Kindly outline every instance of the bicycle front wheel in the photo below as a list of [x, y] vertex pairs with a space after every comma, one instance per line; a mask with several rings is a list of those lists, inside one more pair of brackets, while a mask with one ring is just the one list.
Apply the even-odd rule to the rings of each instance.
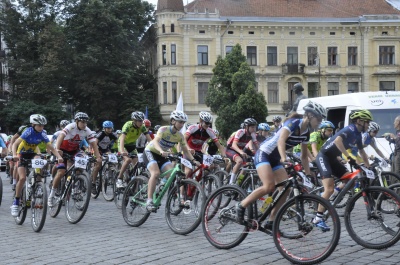
[[222, 183], [220, 179], [217, 175], [212, 174], [208, 174], [201, 179], [200, 183], [204, 191], [206, 197], [207, 197], [215, 190], [221, 187], [222, 185]]
[[[62, 177], [60, 181], [54, 198], [53, 197], [54, 203], [53, 207], [49, 207], [49, 213], [51, 217], [55, 218], [59, 213], [63, 204], [63, 202], [60, 197], [62, 196], [64, 189], [65, 181], [65, 177]], [[53, 180], [51, 180], [49, 185], [50, 191], [53, 187], [53, 184], [54, 178]]]
[[394, 191], [386, 188], [375, 186], [370, 186], [353, 197], [346, 209], [344, 221], [348, 232], [352, 239], [363, 247], [374, 249], [381, 249], [389, 247], [399, 241], [400, 237], [400, 198]]
[[106, 201], [110, 201], [114, 200], [114, 184], [116, 180], [117, 176], [115, 170], [112, 170], [108, 169], [103, 173], [102, 182], [102, 194], [104, 198]]
[[148, 218], [150, 214], [145, 207], [147, 199], [148, 179], [143, 176], [137, 176], [132, 180], [130, 181], [123, 194], [122, 199], [122, 214], [125, 221], [129, 226], [137, 227], [143, 224]]
[[32, 227], [35, 232], [40, 232], [42, 229], [45, 223], [47, 211], [47, 190], [44, 183], [42, 182], [36, 182], [34, 188], [32, 192], [32, 203], [31, 201], [32, 207], [32, 216], [31, 223]]
[[67, 220], [72, 224], [78, 223], [84, 216], [88, 208], [89, 202], [90, 202], [91, 184], [87, 176], [82, 174], [78, 174], [74, 179], [69, 187], [67, 192], [65, 205], [66, 211], [65, 210]]
[[[287, 201], [279, 210], [276, 216], [273, 227], [273, 235], [275, 244], [280, 253], [289, 261], [296, 264], [312, 264], [319, 263], [328, 258], [335, 249], [338, 243], [340, 236], [340, 219], [333, 206], [326, 200], [314, 194], [303, 194]], [[325, 221], [329, 226], [329, 230], [317, 228], [313, 222], [316, 212], [315, 207], [310, 206], [321, 204], [326, 210]]]

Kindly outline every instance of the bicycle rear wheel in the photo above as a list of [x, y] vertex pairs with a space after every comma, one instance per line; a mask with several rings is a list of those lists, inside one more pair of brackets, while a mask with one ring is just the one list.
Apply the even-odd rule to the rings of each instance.
[[217, 175], [212, 174], [208, 174], [201, 179], [200, 184], [202, 187], [206, 197], [207, 197], [215, 190], [221, 187], [222, 185], [222, 183], [220, 179]]
[[40, 232], [42, 229], [45, 223], [47, 211], [47, 190], [44, 183], [42, 182], [36, 182], [34, 188], [32, 192], [32, 203], [31, 201], [32, 206], [31, 208], [32, 212], [32, 216], [31, 223], [32, 227], [35, 232]]
[[[102, 176], [103, 172], [99, 172], [97, 176], [96, 175], [95, 186], [95, 191], [91, 190], [91, 196], [93, 199], [97, 199], [101, 191], [102, 185]], [[91, 179], [91, 175], [89, 175], [90, 177]]]
[[[363, 247], [375, 249], [381, 249], [390, 247], [400, 240], [400, 198], [395, 192], [387, 188], [375, 186], [370, 186], [353, 197], [346, 209], [344, 221], [348, 232], [352, 239]], [[368, 217], [368, 210], [372, 212]], [[366, 203], [364, 199], [368, 200]]]
[[[224, 186], [212, 193], [206, 201], [201, 212], [203, 233], [209, 242], [215, 247], [221, 249], [230, 249], [240, 244], [247, 236], [249, 231], [249, 227], [236, 223], [236, 204], [245, 198], [247, 195], [245, 191], [236, 185], [227, 185], [229, 186]], [[245, 216], [252, 216], [252, 206], [246, 207]], [[223, 208], [219, 205], [222, 204], [226, 206]], [[215, 201], [221, 202], [216, 204]]]
[[22, 195], [20, 199], [20, 206], [19, 215], [16, 217], [14, 217], [16, 224], [21, 225], [23, 224], [26, 218], [27, 212], [27, 208], [28, 210], [29, 206], [27, 206], [26, 199], [27, 201], [26, 193], [26, 189], [25, 184], [23, 187], [22, 191]]
[[148, 180], [145, 176], [136, 176], [133, 180], [132, 179], [126, 188], [121, 201], [122, 203], [122, 214], [125, 221], [129, 226], [137, 227], [143, 224], [148, 218], [150, 214], [147, 210], [145, 206], [147, 198]]
[[106, 201], [110, 201], [114, 200], [114, 184], [116, 180], [117, 176], [115, 170], [112, 170], [108, 169], [103, 173], [102, 182], [102, 194], [104, 198]]
[[[55, 218], [59, 213], [63, 204], [63, 201], [60, 200], [61, 195], [62, 196], [65, 186], [65, 178], [64, 175], [61, 179], [54, 198], [54, 203], [53, 207], [49, 207], [49, 213], [51, 217]], [[50, 190], [52, 189], [54, 180], [55, 179], [51, 180], [49, 186]]]
[[[388, 187], [395, 184], [400, 183], [400, 175], [397, 174], [393, 172], [383, 171], [381, 174], [381, 175], [383, 182], [384, 187]], [[381, 182], [380, 184], [379, 178], [375, 178], [372, 182], [371, 186], [381, 186]]]
[[[296, 264], [313, 264], [321, 262], [331, 255], [338, 243], [340, 236], [340, 222], [339, 217], [334, 208], [328, 201], [314, 194], [302, 194], [287, 201], [279, 210], [276, 216], [273, 227], [273, 235], [275, 244], [280, 253], [289, 261]], [[316, 227], [312, 221], [316, 214], [315, 210], [308, 206], [322, 204], [328, 213], [325, 222], [329, 224], [331, 230], [325, 232]]]
[[226, 185], [229, 184], [230, 178], [229, 173], [227, 171], [223, 170], [219, 170], [213, 173], [213, 174], [217, 175], [220, 178], [222, 185]]
[[79, 222], [84, 216], [88, 208], [89, 202], [90, 202], [91, 184], [87, 176], [83, 174], [78, 174], [72, 182], [67, 191], [65, 206], [66, 210], [65, 212], [68, 222], [75, 224]]

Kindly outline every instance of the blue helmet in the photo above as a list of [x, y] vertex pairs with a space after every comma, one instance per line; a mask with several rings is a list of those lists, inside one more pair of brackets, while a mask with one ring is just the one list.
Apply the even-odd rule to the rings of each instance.
[[258, 130], [261, 131], [270, 131], [270, 126], [266, 123], [260, 123], [258, 126]]
[[113, 122], [109, 121], [104, 121], [103, 124], [103, 128], [113, 128], [114, 126], [113, 127]]
[[320, 124], [319, 129], [321, 129], [330, 128], [335, 129], [335, 127], [332, 122], [328, 121], [324, 121]]

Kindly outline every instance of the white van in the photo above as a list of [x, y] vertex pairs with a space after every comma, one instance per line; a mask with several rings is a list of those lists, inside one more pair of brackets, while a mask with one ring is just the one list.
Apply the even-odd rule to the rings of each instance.
[[[349, 125], [349, 115], [352, 110], [359, 109], [367, 109], [373, 114], [373, 120], [380, 125], [380, 129], [379, 134], [376, 138], [377, 146], [387, 158], [392, 152], [388, 142], [382, 135], [389, 132], [395, 134], [395, 130], [393, 126], [394, 120], [400, 113], [400, 91], [389, 91], [381, 92], [366, 92], [346, 94], [313, 98], [300, 100], [297, 112], [303, 115], [304, 111], [303, 108], [310, 100], [319, 103], [327, 109], [327, 120], [331, 121], [338, 129], [339, 122], [343, 122], [343, 127]], [[365, 150], [368, 155], [377, 155], [372, 147], [368, 146]]]

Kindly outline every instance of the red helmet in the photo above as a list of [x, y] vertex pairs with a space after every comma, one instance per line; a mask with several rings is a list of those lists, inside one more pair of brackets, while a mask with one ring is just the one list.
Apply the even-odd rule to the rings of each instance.
[[143, 121], [145, 126], [147, 127], [151, 127], [151, 123], [150, 120], [146, 119]]

